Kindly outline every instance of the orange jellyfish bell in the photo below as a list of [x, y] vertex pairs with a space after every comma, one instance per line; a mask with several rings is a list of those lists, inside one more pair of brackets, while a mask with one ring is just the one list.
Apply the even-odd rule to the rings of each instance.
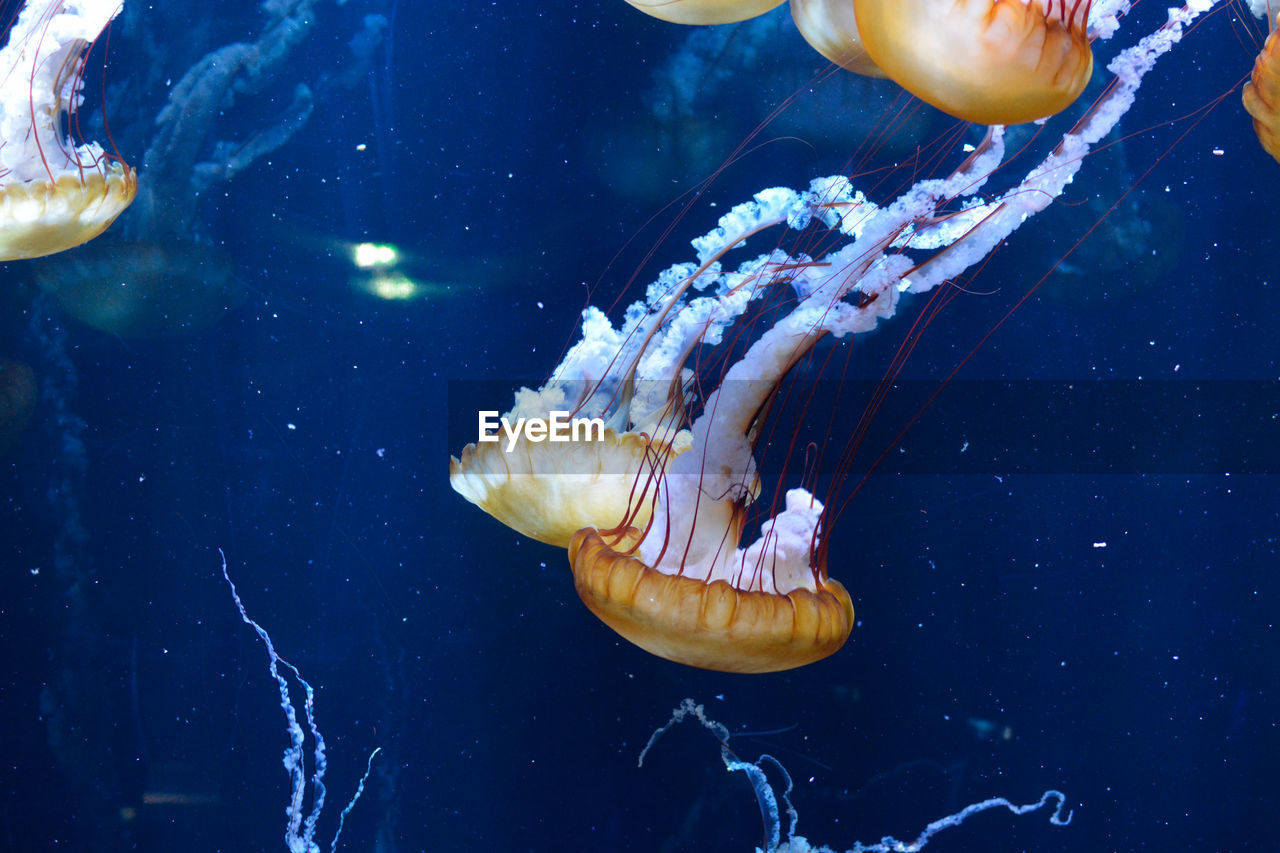
[[853, 0], [858, 29], [869, 56], [889, 77], [922, 100], [963, 120], [984, 124], [1017, 124], [1050, 116], [1072, 104], [1090, 80], [1093, 63], [1087, 28], [1090, 0]]
[[1280, 13], [1271, 25], [1271, 32], [1255, 63], [1250, 80], [1243, 89], [1243, 104], [1253, 119], [1254, 128], [1263, 149], [1280, 163]]
[[62, 131], [63, 121], [74, 127], [74, 114], [81, 102], [85, 58], [90, 46], [121, 8], [121, 0], [33, 0], [24, 7], [9, 31], [0, 59], [0, 260], [32, 258], [56, 253], [81, 244], [102, 233], [133, 200], [137, 187], [136, 174], [128, 165], [111, 157], [96, 143], [77, 144]]
[[[825, 564], [811, 565], [809, 542], [780, 544], [774, 535], [787, 513], [772, 521], [774, 528], [761, 538], [766, 547], [735, 551], [741, 529], [741, 507], [719, 508], [702, 504], [698, 511], [712, 517], [700, 519], [687, 543], [669, 540], [669, 550], [682, 550], [687, 557], [729, 552], [733, 556], [706, 571], [686, 566], [684, 561], [647, 561], [609, 544], [612, 540], [593, 528], [576, 532], [568, 550], [578, 595], [593, 613], [621, 636], [655, 655], [690, 666], [727, 672], [767, 673], [800, 667], [831, 655], [845, 644], [853, 628], [854, 611], [850, 595], [842, 584], [826, 575]], [[788, 494], [788, 512], [812, 512], [816, 502], [800, 489]], [[640, 534], [632, 530], [625, 540], [634, 541]]]
[[693, 25], [706, 25], [739, 22], [765, 13], [782, 4], [783, 0], [626, 0], [630, 5], [652, 16], [669, 22]]
[[813, 48], [830, 61], [850, 71], [866, 76], [884, 78], [885, 74], [868, 55], [858, 31], [852, 0], [791, 0], [790, 7], [795, 25], [800, 33]]

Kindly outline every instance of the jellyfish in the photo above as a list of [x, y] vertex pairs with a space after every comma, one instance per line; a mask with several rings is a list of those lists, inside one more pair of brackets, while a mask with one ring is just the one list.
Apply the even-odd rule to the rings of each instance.
[[129, 241], [124, 252], [120, 241], [107, 238], [76, 252], [66, 254], [42, 264], [34, 271], [35, 283], [65, 311], [87, 325], [105, 333], [130, 338], [180, 334], [216, 321], [244, 297], [244, 284], [235, 276], [232, 260], [221, 248], [190, 241]]
[[1255, 63], [1250, 80], [1244, 87], [1242, 97], [1245, 108], [1252, 117], [1255, 132], [1264, 150], [1280, 163], [1280, 34], [1280, 12], [1274, 18], [1268, 17], [1271, 31]]
[[34, 0], [26, 5], [10, 28], [7, 43], [0, 53], [0, 197], [0, 260], [26, 259], [54, 254], [89, 241], [104, 231], [134, 199], [137, 188], [136, 174], [124, 161], [105, 152], [98, 143], [87, 142], [78, 146], [62, 127], [76, 127], [87, 51], [121, 8], [121, 0]]
[[[506, 525], [559, 547], [566, 546], [576, 591], [588, 608], [618, 634], [649, 652], [686, 665], [732, 672], [776, 672], [818, 661], [843, 647], [855, 623], [852, 596], [827, 570], [831, 554], [826, 533], [833, 514], [805, 487], [762, 481], [756, 447], [786, 379], [824, 339], [839, 342], [875, 329], [909, 299], [962, 276], [1066, 190], [1096, 144], [1112, 131], [1133, 102], [1144, 76], [1181, 38], [1184, 28], [1215, 4], [1210, 0], [1171, 10], [1167, 23], [1120, 52], [1108, 67], [1116, 77], [1105, 93], [1021, 179], [1008, 178], [1003, 127], [996, 125], [943, 176], [921, 179], [889, 201], [877, 204], [845, 174], [815, 179], [805, 191], [769, 187], [723, 215], [715, 229], [692, 242], [697, 259], [668, 268], [626, 312], [617, 328], [599, 308], [585, 309], [580, 338], [541, 389], [522, 389], [504, 422], [523, 425], [504, 446], [485, 434], [450, 462], [450, 481], [456, 491]], [[555, 443], [553, 426], [564, 413], [599, 419], [607, 428], [599, 441]], [[1098, 1], [1092, 4], [1089, 34], [1109, 38], [1128, 4]], [[731, 268], [728, 256], [768, 238], [774, 247]], [[764, 515], [758, 539], [745, 546], [740, 542], [750, 513]], [[760, 236], [781, 229], [784, 238]]]
[[[827, 59], [861, 75], [889, 78], [920, 99], [957, 118], [980, 124], [1015, 124], [1037, 120], [1058, 113], [1075, 101], [1091, 78], [1093, 63], [1088, 27], [1090, 0], [844, 0], [802, 0], [791, 4], [793, 19], [806, 41]], [[675, 0], [627, 1], [650, 14], [677, 23], [704, 24], [739, 21], [770, 11], [777, 3]]]
[[783, 0], [626, 0], [630, 5], [654, 17], [674, 23], [698, 25], [733, 23], [763, 14], [782, 4]]
[[794, 23], [801, 34], [812, 47], [830, 61], [846, 69], [865, 76], [884, 77], [884, 73], [869, 56], [860, 36], [852, 0], [792, 0], [790, 6]]
[[1018, 124], [1056, 114], [1074, 102], [1091, 78], [1093, 63], [1088, 30], [1090, 0], [971, 0], [941, 3], [934, 0], [854, 0], [857, 23], [867, 54], [885, 74], [922, 100], [966, 121], [982, 124]]

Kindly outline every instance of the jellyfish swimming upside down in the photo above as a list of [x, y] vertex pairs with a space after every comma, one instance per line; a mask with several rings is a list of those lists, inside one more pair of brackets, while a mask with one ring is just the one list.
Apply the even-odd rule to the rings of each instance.
[[625, 328], [616, 331], [602, 311], [590, 307], [584, 316], [583, 336], [543, 389], [521, 391], [506, 421], [536, 420], [558, 410], [596, 418], [601, 425], [596, 439], [558, 443], [530, 440], [528, 431], [510, 442], [480, 439], [450, 462], [453, 489], [510, 528], [557, 547], [567, 548], [575, 589], [590, 611], [624, 638], [658, 656], [687, 665], [729, 672], [772, 672], [798, 667], [831, 655], [845, 644], [853, 628], [853, 604], [844, 586], [828, 576], [819, 537], [823, 505], [801, 488], [787, 490], [754, 543], [739, 547], [748, 510], [761, 494], [753, 447], [759, 421], [778, 382], [822, 333], [811, 328], [812, 317], [781, 324], [731, 367], [696, 418], [686, 412], [690, 376], [684, 365], [696, 348], [715, 341], [777, 281], [769, 270], [742, 277], [721, 296], [689, 299], [692, 289], [721, 278], [718, 261], [745, 235], [786, 220], [786, 203], [801, 204], [793, 194], [780, 192], [777, 204], [730, 215], [725, 224], [732, 236], [713, 236], [700, 266], [674, 266], [650, 290], [650, 303], [632, 305]]
[[[450, 479], [455, 490], [507, 526], [548, 544], [566, 548], [578, 596], [597, 617], [630, 642], [662, 658], [697, 667], [730, 672], [768, 672], [790, 669], [827, 657], [844, 645], [853, 628], [853, 605], [845, 587], [827, 576], [817, 537], [823, 505], [800, 488], [786, 493], [786, 509], [765, 523], [762, 537], [748, 548], [738, 548], [746, 508], [760, 493], [747, 436], [763, 401], [747, 392], [714, 408], [720, 416], [730, 409], [737, 416], [700, 419], [689, 429], [676, 429], [673, 406], [665, 406], [661, 421], [636, 422], [638, 406], [625, 405], [626, 430], [602, 429], [598, 441], [557, 444], [518, 440], [505, 445], [489, 442], [470, 444], [451, 463]], [[770, 383], [729, 383], [731, 389], [770, 388]], [[589, 396], [601, 396], [598, 384]]]
[[75, 128], [75, 113], [81, 103], [86, 57], [91, 45], [121, 9], [121, 0], [30, 0], [9, 28], [6, 45], [0, 52], [0, 260], [33, 258], [57, 253], [89, 241], [104, 231], [135, 198], [138, 177], [132, 168], [91, 141], [78, 146], [62, 127]]

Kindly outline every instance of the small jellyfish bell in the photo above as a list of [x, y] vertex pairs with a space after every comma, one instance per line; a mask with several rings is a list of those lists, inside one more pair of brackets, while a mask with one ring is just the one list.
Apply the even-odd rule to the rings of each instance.
[[97, 237], [133, 200], [137, 187], [136, 173], [128, 165], [107, 153], [96, 143], [75, 144], [68, 131], [76, 126], [76, 112], [82, 101], [85, 61], [90, 47], [121, 8], [121, 0], [30, 0], [8, 29], [7, 42], [0, 52], [0, 260], [35, 258], [63, 251]]
[[803, 37], [813, 48], [830, 61], [848, 70], [864, 76], [884, 78], [885, 74], [868, 55], [858, 31], [853, 0], [791, 0], [790, 7], [795, 25]]
[[762, 14], [780, 5], [784, 0], [626, 0], [630, 5], [654, 17], [673, 23], [696, 25], [724, 24], [742, 21]]

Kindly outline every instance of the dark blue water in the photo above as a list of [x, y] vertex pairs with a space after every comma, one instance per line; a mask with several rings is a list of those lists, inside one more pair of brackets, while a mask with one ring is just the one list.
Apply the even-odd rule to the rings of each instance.
[[[1280, 471], [1263, 463], [1242, 474], [1188, 452], [1186, 468], [1062, 465], [1017, 457], [973, 473], [939, 464], [929, 473], [873, 475], [833, 531], [829, 571], [851, 590], [859, 623], [842, 652], [800, 671], [752, 677], [696, 671], [648, 655], [608, 631], [577, 600], [563, 552], [519, 537], [459, 498], [447, 484], [449, 382], [539, 382], [557, 362], [584, 304], [623, 304], [731, 204], [759, 189], [843, 170], [894, 94], [806, 82], [824, 67], [782, 26], [762, 41], [734, 34], [674, 78], [666, 70], [690, 31], [648, 20], [622, 3], [447, 4], [354, 0], [314, 5], [314, 26], [286, 63], [225, 99], [186, 168], [155, 169], [179, 214], [122, 220], [71, 269], [59, 259], [0, 267], [0, 357], [31, 365], [41, 393], [27, 429], [0, 460], [1, 850], [284, 850], [286, 724], [263, 645], [237, 613], [220, 569], [219, 547], [247, 608], [315, 688], [315, 716], [328, 741], [329, 801], [316, 839], [325, 847], [373, 749], [382, 748], [341, 839], [348, 850], [749, 850], [762, 843], [760, 814], [745, 775], [725, 773], [714, 738], [690, 725], [672, 731], [637, 769], [640, 747], [687, 695], [737, 733], [730, 745], [747, 761], [769, 752], [790, 769], [801, 835], [840, 850], [890, 834], [909, 840], [933, 820], [994, 795], [1026, 803], [1057, 787], [1075, 813], [1069, 827], [993, 811], [935, 838], [929, 850], [1272, 850], [1280, 675], [1276, 630]], [[960, 380], [1244, 380], [1250, 406], [1276, 391], [1280, 166], [1259, 150], [1234, 92], [1209, 114], [1175, 122], [1240, 84], [1256, 49], [1230, 9], [1207, 19], [1151, 76], [1119, 142], [1090, 162], [1066, 203], [1023, 228], [931, 326], [904, 371], [911, 379], [939, 383], [1033, 285], [1042, 284], [961, 370]], [[172, 86], [210, 50], [259, 37], [266, 16], [251, 3], [130, 5], [113, 28], [105, 93], [112, 136], [126, 160], [141, 165]], [[289, 113], [300, 83], [310, 92], [311, 113], [297, 134], [235, 175], [191, 194], [192, 164], [224, 162]], [[1177, 436], [1222, 414], [1190, 405], [1157, 418], [1119, 399], [1078, 419], [1123, 434]], [[394, 245], [419, 292], [403, 302], [374, 297], [347, 252], [362, 240]], [[648, 220], [718, 167], [776, 105], [799, 89], [800, 103], [762, 131], [641, 267], [673, 213]], [[907, 315], [855, 343], [858, 378], [878, 377], [911, 322]], [[864, 165], [885, 167], [948, 131], [947, 119], [917, 111], [898, 139]], [[123, 321], [102, 314], [102, 290], [130, 277], [144, 260], [160, 270]], [[996, 409], [985, 414], [1025, 454], [1024, 414]], [[360, 56], [350, 42], [373, 14], [388, 21]], [[101, 94], [91, 82], [87, 135], [100, 138]], [[1126, 43], [1164, 16], [1151, 6], [1121, 36]], [[1116, 199], [1132, 190], [1077, 252], [1067, 251]], [[47, 283], [89, 279], [59, 300]]]

